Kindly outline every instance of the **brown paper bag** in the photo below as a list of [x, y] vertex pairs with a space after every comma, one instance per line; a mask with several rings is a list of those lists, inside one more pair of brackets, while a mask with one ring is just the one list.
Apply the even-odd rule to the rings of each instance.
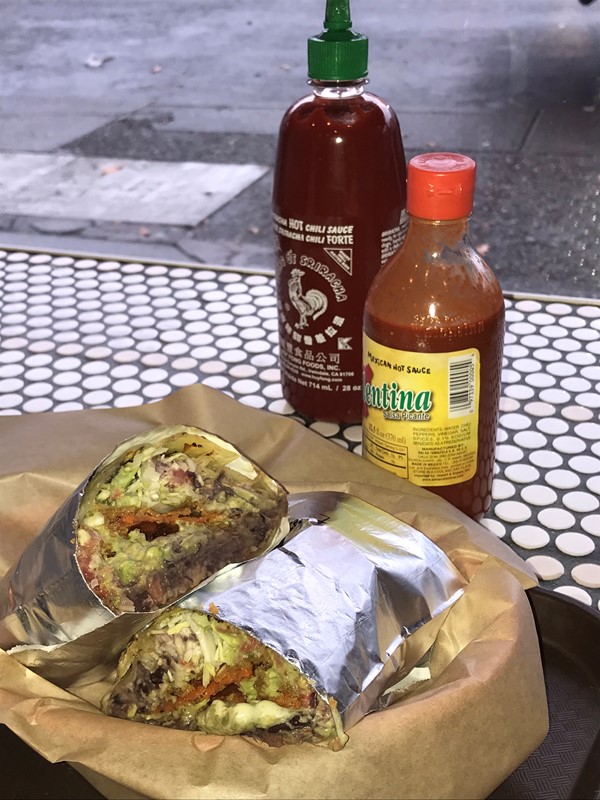
[[376, 505], [424, 532], [447, 553], [469, 583], [464, 595], [450, 611], [436, 639], [431, 660], [432, 679], [390, 709], [369, 715], [349, 731], [350, 742], [339, 754], [309, 744], [272, 749], [243, 738], [213, 736], [170, 730], [106, 717], [95, 707], [105, 685], [72, 684], [68, 692], [46, 681], [0, 651], [0, 720], [51, 761], [69, 760], [107, 797], [198, 798], [464, 798], [485, 797], [543, 740], [548, 726], [544, 685], [536, 633], [524, 590], [536, 582], [524, 563], [498, 539], [438, 497], [408, 483], [312, 433], [292, 419], [250, 409], [209, 388], [198, 385], [181, 390], [165, 400], [142, 407], [1, 418], [0, 440], [3, 457], [0, 464], [0, 575], [5, 572], [49, 516], [104, 455], [121, 440], [159, 425], [180, 423], [200, 426], [233, 442], [293, 492], [313, 490], [346, 491]]

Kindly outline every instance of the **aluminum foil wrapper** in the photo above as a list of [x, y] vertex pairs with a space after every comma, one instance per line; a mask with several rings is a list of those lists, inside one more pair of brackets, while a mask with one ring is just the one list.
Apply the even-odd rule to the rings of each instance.
[[[353, 496], [335, 492], [317, 492], [290, 496], [291, 532], [282, 544], [263, 557], [221, 572], [215, 579], [176, 604], [184, 608], [202, 610], [239, 627], [279, 653], [314, 682], [316, 690], [325, 697], [334, 697], [346, 730], [371, 711], [387, 706], [397, 697], [391, 689], [416, 665], [406, 660], [410, 638], [442, 616], [464, 592], [465, 581], [442, 550], [421, 533], [379, 509]], [[415, 650], [414, 659], [423, 654]]]
[[[241, 471], [249, 464], [272, 485], [273, 491], [285, 496], [285, 489], [254, 462], [231, 444], [214, 434], [191, 426], [178, 425], [158, 428], [123, 441], [100, 463], [54, 514], [37, 537], [31, 542], [15, 565], [0, 581], [0, 647], [6, 651], [24, 645], [49, 649], [75, 640], [119, 618], [119, 630], [134, 631], [153, 618], [157, 612], [115, 613], [105, 606], [92, 590], [83, 576], [76, 558], [75, 531], [79, 510], [126, 458], [133, 448], [148, 444], [156, 444], [166, 437], [175, 434], [199, 434], [232, 453], [231, 468]], [[270, 532], [268, 539], [260, 549], [261, 553], [278, 544], [289, 530], [288, 518], [284, 515], [278, 528]]]

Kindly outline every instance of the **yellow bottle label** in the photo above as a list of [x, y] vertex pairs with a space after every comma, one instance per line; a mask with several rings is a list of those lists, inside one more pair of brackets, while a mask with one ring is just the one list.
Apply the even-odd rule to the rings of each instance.
[[421, 353], [402, 351], [384, 346], [364, 336], [364, 379], [363, 456], [420, 486], [454, 485], [470, 479], [475, 475], [477, 460], [480, 377], [480, 353], [474, 348], [446, 353]]

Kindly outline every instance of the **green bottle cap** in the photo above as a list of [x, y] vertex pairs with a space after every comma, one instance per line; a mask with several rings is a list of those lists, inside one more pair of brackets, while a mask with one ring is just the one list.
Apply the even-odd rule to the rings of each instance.
[[351, 30], [352, 22], [350, 15], [349, 0], [327, 0], [324, 24], [325, 30], [320, 34], [308, 39], [308, 78], [323, 81], [351, 81], [363, 78], [368, 74], [368, 37]]

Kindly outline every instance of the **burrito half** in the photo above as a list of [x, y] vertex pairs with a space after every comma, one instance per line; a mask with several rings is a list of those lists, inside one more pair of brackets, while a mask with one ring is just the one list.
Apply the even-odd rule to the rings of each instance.
[[104, 463], [86, 488], [76, 519], [76, 561], [88, 585], [105, 606], [115, 613], [158, 610], [181, 597], [224, 566], [246, 560], [263, 552], [287, 520], [287, 496], [283, 488], [230, 444], [211, 434], [197, 429], [180, 427], [156, 430], [143, 437], [137, 437], [119, 456]]
[[175, 608], [162, 614], [148, 627], [134, 637], [120, 658], [115, 685], [101, 702], [104, 713], [123, 718], [163, 726], [220, 735], [239, 734], [248, 735], [274, 746], [306, 742], [327, 746], [333, 750], [340, 750], [347, 740], [335, 702], [318, 694], [311, 681], [279, 654], [236, 626], [200, 611]]

